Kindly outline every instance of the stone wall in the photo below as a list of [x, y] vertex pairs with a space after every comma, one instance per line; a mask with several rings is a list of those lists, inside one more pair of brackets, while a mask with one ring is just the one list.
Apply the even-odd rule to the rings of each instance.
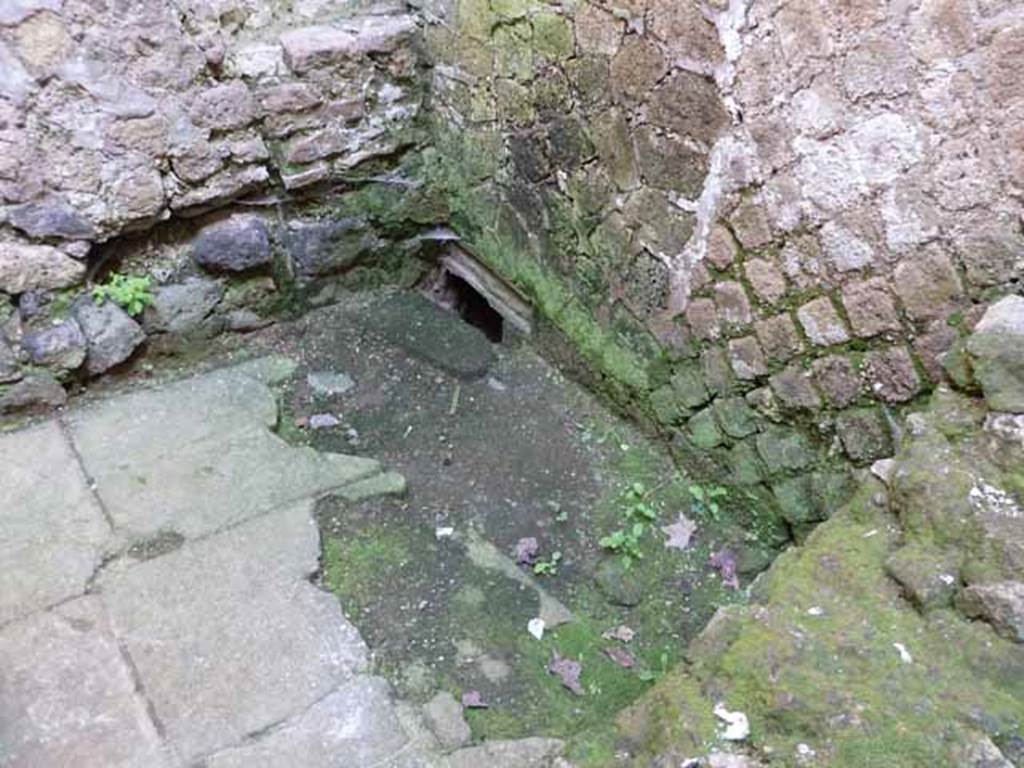
[[1020, 180], [1024, 171], [1024, 89], [1014, 72], [1024, 61], [1024, 9], [1017, 2], [938, 0], [887, 4], [751, 0], [630, 0], [557, 4], [527, 0], [455, 0], [426, 8], [428, 45], [435, 59], [433, 98], [440, 183], [448, 189], [455, 227], [480, 256], [519, 284], [603, 376], [605, 389], [631, 410], [660, 425], [688, 465], [748, 488], [779, 507], [797, 533], [827, 514], [848, 486], [841, 467], [867, 464], [892, 452], [895, 415], [945, 377], [942, 361], [992, 298], [1020, 289], [1024, 266]]
[[[481, 259], [524, 291], [610, 397], [665, 434], [687, 467], [744, 487], [762, 503], [779, 507], [797, 533], [826, 514], [847, 487], [847, 470], [891, 453], [897, 415], [949, 374], [960, 376], [958, 342], [991, 299], [1019, 289], [1024, 265], [1020, 178], [1024, 177], [1024, 91], [1016, 74], [1024, 56], [1024, 7], [1000, 0], [921, 0], [887, 4], [752, 0], [633, 0], [559, 3], [536, 0], [428, 0], [363, 8], [356, 0], [184, 0], [122, 4], [61, 0], [15, 0], [0, 9], [0, 296], [0, 407], [64, 397], [55, 379], [97, 374], [126, 359], [143, 340], [156, 347], [183, 334], [252, 329], [293, 300], [295, 287], [324, 302], [336, 282], [361, 284], [404, 273], [414, 280], [421, 233], [444, 221]], [[80, 295], [112, 270], [155, 278], [154, 304], [136, 319]]]
[[[365, 281], [374, 268], [400, 269], [421, 219], [430, 220], [434, 210], [408, 176], [421, 140], [420, 114], [424, 93], [415, 19], [397, 5], [366, 8], [344, 0], [300, 0], [289, 4], [246, 0], [144, 0], [128, 3], [87, 0], [13, 0], [0, 6], [0, 362], [0, 411], [64, 398], [60, 381], [100, 373], [128, 358], [139, 344], [224, 329], [247, 330], [263, 322], [263, 315], [288, 303], [292, 288], [342, 274]], [[112, 271], [152, 278], [153, 305], [132, 318], [110, 301], [98, 308], [88, 295], [90, 285]]]

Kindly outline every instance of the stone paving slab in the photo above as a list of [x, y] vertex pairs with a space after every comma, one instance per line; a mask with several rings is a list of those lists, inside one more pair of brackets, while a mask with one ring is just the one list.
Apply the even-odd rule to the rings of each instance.
[[15, 618], [82, 593], [88, 580], [101, 560], [105, 543], [110, 536], [110, 529], [88, 486], [75, 457], [58, 424], [49, 422], [26, 430], [0, 437], [0, 625]]
[[376, 766], [390, 760], [395, 760], [412, 746], [396, 715], [386, 681], [377, 677], [361, 676], [326, 697], [296, 717], [261, 736], [251, 743], [221, 752], [207, 760], [205, 768], [348, 768]]
[[99, 586], [114, 627], [138, 669], [147, 694], [172, 746], [188, 761], [235, 744], [251, 734], [283, 721], [319, 700], [366, 667], [366, 648], [354, 627], [343, 616], [335, 597], [314, 587], [307, 579], [318, 567], [319, 537], [312, 519], [312, 502], [304, 502], [284, 511], [260, 517], [150, 561], [111, 569], [100, 578]]
[[61, 768], [65, 767], [140, 768], [161, 768], [171, 765], [142, 699], [135, 693], [135, 686], [116, 641], [108, 629], [99, 599], [85, 596], [54, 609], [11, 624], [0, 631], [0, 765], [4, 768]]
[[321, 454], [309, 448], [290, 446], [269, 430], [277, 421], [277, 404], [267, 382], [285, 367], [272, 358], [261, 366], [251, 363], [105, 401], [68, 417], [72, 437], [119, 533], [129, 541], [173, 530], [191, 539], [300, 499], [328, 492], [377, 473], [381, 466], [371, 459], [337, 454]]

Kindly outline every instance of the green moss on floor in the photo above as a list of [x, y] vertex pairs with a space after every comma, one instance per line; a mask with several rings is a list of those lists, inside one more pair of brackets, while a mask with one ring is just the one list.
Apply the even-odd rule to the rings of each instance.
[[[804, 546], [782, 555], [755, 591], [756, 603], [732, 622], [725, 642], [700, 642], [692, 656], [693, 666], [669, 676], [652, 697], [635, 710], [633, 717], [647, 722], [639, 754], [656, 754], [680, 743], [672, 722], [665, 723], [659, 709], [663, 700], [681, 696], [686, 703], [675, 720], [687, 723], [705, 718], [716, 700], [749, 715], [752, 743], [780, 765], [796, 765], [797, 744], [809, 745], [825, 764], [855, 768], [908, 768], [926, 765], [958, 765], [958, 756], [981, 732], [996, 740], [1019, 733], [1024, 719], [1024, 655], [1021, 648], [998, 638], [987, 624], [966, 622], [951, 612], [939, 611], [923, 617], [903, 598], [897, 585], [886, 576], [884, 562], [897, 541], [895, 519], [871, 501], [881, 488], [869, 483], [846, 509], [814, 531]], [[691, 695], [698, 682], [706, 695], [696, 699]], [[901, 659], [900, 645], [914, 661]]]

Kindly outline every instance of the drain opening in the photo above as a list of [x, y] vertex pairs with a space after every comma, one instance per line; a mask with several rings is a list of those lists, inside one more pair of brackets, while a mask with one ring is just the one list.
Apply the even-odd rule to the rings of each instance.
[[502, 317], [488, 302], [483, 296], [464, 279], [446, 271], [444, 292], [453, 299], [453, 308], [465, 322], [481, 330], [489, 340], [495, 343], [499, 343], [503, 340], [504, 332], [504, 322]]
[[450, 245], [439, 259], [437, 268], [422, 288], [423, 293], [436, 304], [459, 315], [465, 322], [480, 329], [491, 342], [498, 343], [504, 340], [509, 329], [528, 335], [532, 332], [532, 306], [518, 291], [488, 269], [462, 248]]

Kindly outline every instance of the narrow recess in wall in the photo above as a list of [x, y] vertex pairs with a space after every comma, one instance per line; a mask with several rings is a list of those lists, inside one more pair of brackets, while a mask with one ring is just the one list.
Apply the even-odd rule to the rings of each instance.
[[533, 311], [528, 301], [511, 286], [478, 261], [465, 250], [450, 244], [439, 258], [437, 269], [424, 288], [424, 293], [433, 301], [443, 307], [458, 314], [466, 322], [482, 330], [491, 342], [501, 342], [505, 336], [506, 324], [516, 331], [528, 335], [532, 333]]

